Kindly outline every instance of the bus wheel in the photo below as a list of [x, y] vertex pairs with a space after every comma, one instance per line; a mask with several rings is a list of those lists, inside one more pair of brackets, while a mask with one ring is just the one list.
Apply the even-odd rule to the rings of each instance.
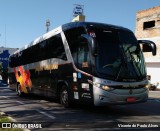
[[63, 85], [61, 90], [60, 93], [60, 102], [63, 106], [67, 108], [68, 107], [70, 106], [69, 98], [67, 88], [65, 85]]
[[17, 93], [19, 97], [20, 95], [20, 97], [24, 95], [22, 91], [21, 90], [21, 85], [19, 83], [17, 87]]

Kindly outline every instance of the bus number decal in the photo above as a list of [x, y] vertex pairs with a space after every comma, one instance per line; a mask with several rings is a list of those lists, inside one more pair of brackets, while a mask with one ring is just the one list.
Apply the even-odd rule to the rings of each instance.
[[94, 38], [96, 37], [96, 36], [95, 32], [89, 32], [89, 35]]
[[90, 89], [89, 88], [89, 84], [87, 83], [82, 83], [82, 85], [81, 85], [84, 90], [89, 91]]
[[74, 92], [74, 99], [79, 99], [79, 97], [78, 92]]
[[76, 82], [77, 82], [77, 73], [73, 73], [73, 81]]

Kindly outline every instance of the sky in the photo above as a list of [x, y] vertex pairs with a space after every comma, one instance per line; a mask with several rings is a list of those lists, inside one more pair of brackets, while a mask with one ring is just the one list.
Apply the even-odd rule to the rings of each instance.
[[67, 23], [71, 21], [73, 17], [73, 12], [74, 4], [79, 4], [84, 5], [84, 14], [86, 17], [86, 21], [106, 23], [116, 25], [122, 26], [128, 28], [134, 32], [135, 32], [136, 18], [136, 14], [138, 11], [148, 9], [156, 6], [160, 6], [160, 0], [0, 0], [0, 46], [14, 48], [20, 48], [29, 43], [46, 32], [46, 20], [49, 19], [50, 21], [50, 30], [51, 30], [63, 24]]

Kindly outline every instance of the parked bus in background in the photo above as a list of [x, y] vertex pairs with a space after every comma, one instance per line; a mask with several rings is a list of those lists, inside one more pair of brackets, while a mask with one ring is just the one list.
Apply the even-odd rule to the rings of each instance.
[[[58, 98], [63, 106], [68, 107], [75, 103], [88, 103], [97, 106], [104, 106], [110, 104], [125, 104], [143, 102], [147, 101], [148, 95], [148, 83], [145, 63], [141, 47], [146, 51], [152, 52], [154, 56], [156, 53], [156, 47], [153, 42], [145, 40], [137, 40], [133, 33], [128, 29], [121, 27], [107, 24], [88, 22], [76, 22], [65, 24], [51, 31], [36, 39], [28, 45], [20, 49], [10, 56], [9, 61], [9, 78], [10, 88], [15, 88], [20, 97], [26, 93], [33, 93], [49, 97]], [[142, 46], [139, 46], [141, 42]]]

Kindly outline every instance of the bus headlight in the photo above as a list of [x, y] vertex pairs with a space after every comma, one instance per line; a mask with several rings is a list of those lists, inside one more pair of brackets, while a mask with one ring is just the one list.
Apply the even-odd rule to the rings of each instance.
[[108, 91], [112, 88], [106, 85], [103, 85], [98, 83], [94, 83], [94, 87], [103, 89], [104, 90]]
[[106, 86], [102, 86], [102, 89], [105, 90], [110, 90], [110, 87], [105, 85]]
[[149, 89], [150, 87], [150, 85], [148, 84], [144, 86], [144, 88]]

